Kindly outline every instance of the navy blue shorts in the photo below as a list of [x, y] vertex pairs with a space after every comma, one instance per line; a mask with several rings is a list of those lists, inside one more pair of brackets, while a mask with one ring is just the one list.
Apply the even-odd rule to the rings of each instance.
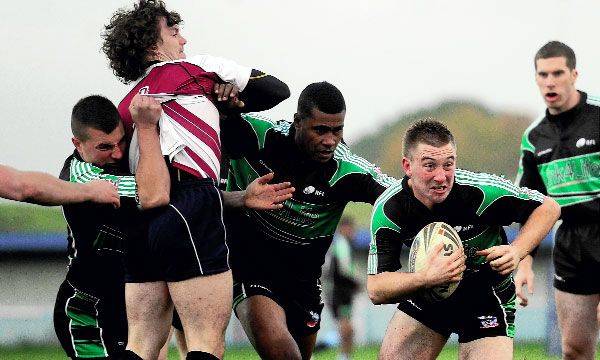
[[129, 246], [126, 264], [127, 271], [126, 282], [134, 283], [158, 281], [176, 282], [196, 277], [221, 273], [229, 270], [228, 249], [225, 240], [225, 228], [223, 222], [223, 206], [220, 192], [211, 179], [187, 179], [185, 180], [172, 182], [170, 202], [167, 206], [145, 212], [145, 219], [147, 236], [141, 237], [143, 240]]

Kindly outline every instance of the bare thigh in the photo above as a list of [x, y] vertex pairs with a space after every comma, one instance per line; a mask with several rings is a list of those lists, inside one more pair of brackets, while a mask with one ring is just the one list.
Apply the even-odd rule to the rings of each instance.
[[286, 320], [286, 316], [283, 308], [273, 300], [263, 295], [255, 295], [245, 299], [236, 307], [236, 311], [242, 325], [250, 341], [262, 359], [303, 359], [302, 354], [299, 346], [287, 327]]
[[600, 294], [586, 295], [581, 295], [568, 293], [555, 289], [555, 295], [557, 312], [562, 338], [563, 355], [567, 358], [580, 358], [591, 359], [594, 357], [598, 336], [598, 309], [600, 298]]
[[497, 336], [495, 337], [488, 337], [475, 340], [465, 343], [461, 343], [459, 346], [459, 360], [476, 360], [480, 359], [499, 360], [509, 360], [513, 358], [513, 339], [505, 336]]
[[147, 283], [127, 283], [125, 289], [128, 326], [128, 342], [127, 349], [131, 350], [143, 358], [154, 359], [158, 357], [160, 349], [165, 343], [168, 337], [170, 324], [172, 320], [173, 305], [165, 282], [149, 282]]
[[175, 282], [169, 282], [168, 286], [173, 302], [181, 320], [187, 344], [188, 351], [202, 351], [210, 353], [220, 358], [223, 358], [225, 331], [231, 315], [232, 296], [232, 284], [231, 270], [219, 274], [196, 277], [191, 279]]
[[448, 338], [427, 327], [413, 318], [401, 311], [397, 310], [391, 320], [386, 331], [380, 351], [379, 355], [379, 359], [404, 359], [419, 360], [436, 359], [446, 342]]

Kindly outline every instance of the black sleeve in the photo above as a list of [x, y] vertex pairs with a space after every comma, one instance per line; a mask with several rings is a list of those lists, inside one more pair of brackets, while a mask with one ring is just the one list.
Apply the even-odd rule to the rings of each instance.
[[339, 184], [336, 186], [338, 189], [340, 198], [346, 201], [363, 202], [373, 204], [376, 200], [386, 189], [386, 187], [375, 180], [371, 174], [359, 173], [355, 173], [345, 176], [339, 180]]
[[547, 194], [547, 190], [539, 173], [537, 169], [537, 165], [535, 161], [534, 154], [529, 151], [522, 151], [521, 164], [521, 169], [520, 176], [517, 181], [517, 186], [522, 187], [526, 187], [533, 190], [536, 190], [545, 195]]
[[240, 94], [240, 99], [244, 101], [245, 105], [244, 112], [256, 112], [266, 110], [272, 108], [284, 100], [290, 97], [290, 91], [288, 86], [283, 82], [272, 75], [268, 75], [256, 69], [252, 69], [250, 78], [244, 90]]
[[536, 200], [505, 196], [495, 201], [482, 213], [481, 218], [483, 222], [507, 226], [513, 223], [524, 223], [535, 209], [543, 203]]
[[258, 152], [258, 142], [252, 126], [248, 121], [244, 120], [240, 113], [234, 110], [229, 110], [231, 111], [221, 113], [220, 123], [221, 131], [221, 139], [222, 145], [230, 160], [250, 156]]

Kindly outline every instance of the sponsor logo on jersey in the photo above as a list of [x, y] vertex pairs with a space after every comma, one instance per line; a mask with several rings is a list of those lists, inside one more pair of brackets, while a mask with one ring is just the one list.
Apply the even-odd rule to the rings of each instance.
[[543, 150], [537, 153], [537, 157], [542, 156], [549, 153], [553, 151], [552, 147], [547, 149]]
[[595, 139], [589, 139], [581, 138], [577, 140], [576, 145], [577, 148], [580, 148], [584, 146], [592, 146], [596, 144], [596, 143]]
[[311, 195], [312, 194], [316, 196], [321, 196], [321, 197], [325, 196], [325, 192], [321, 190], [317, 190], [314, 186], [309, 185], [303, 189], [303, 193], [307, 195]]
[[453, 228], [458, 232], [464, 231], [468, 231], [472, 229], [473, 229], [474, 226], [472, 225], [468, 225], [462, 226], [458, 225]]
[[480, 328], [482, 329], [498, 327], [499, 323], [496, 316], [479, 316], [478, 318], [480, 321]]
[[145, 86], [139, 89], [139, 94], [148, 94], [149, 92], [149, 86]]

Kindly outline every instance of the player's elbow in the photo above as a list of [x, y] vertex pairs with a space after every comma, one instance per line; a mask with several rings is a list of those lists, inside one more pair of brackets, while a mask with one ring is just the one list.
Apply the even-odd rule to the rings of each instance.
[[384, 293], [379, 285], [379, 282], [376, 275], [369, 275], [367, 281], [367, 291], [369, 298], [374, 305], [380, 305], [386, 303], [385, 300]]
[[168, 205], [170, 201], [170, 194], [168, 190], [161, 191], [156, 191], [149, 194], [142, 194], [144, 193], [139, 194], [139, 199], [140, 207], [144, 210], [146, 210]]
[[551, 215], [554, 220], [554, 222], [558, 220], [560, 217], [561, 213], [561, 209], [559, 204], [553, 199], [547, 196], [544, 202], [547, 202], [548, 204], [549, 211]]

